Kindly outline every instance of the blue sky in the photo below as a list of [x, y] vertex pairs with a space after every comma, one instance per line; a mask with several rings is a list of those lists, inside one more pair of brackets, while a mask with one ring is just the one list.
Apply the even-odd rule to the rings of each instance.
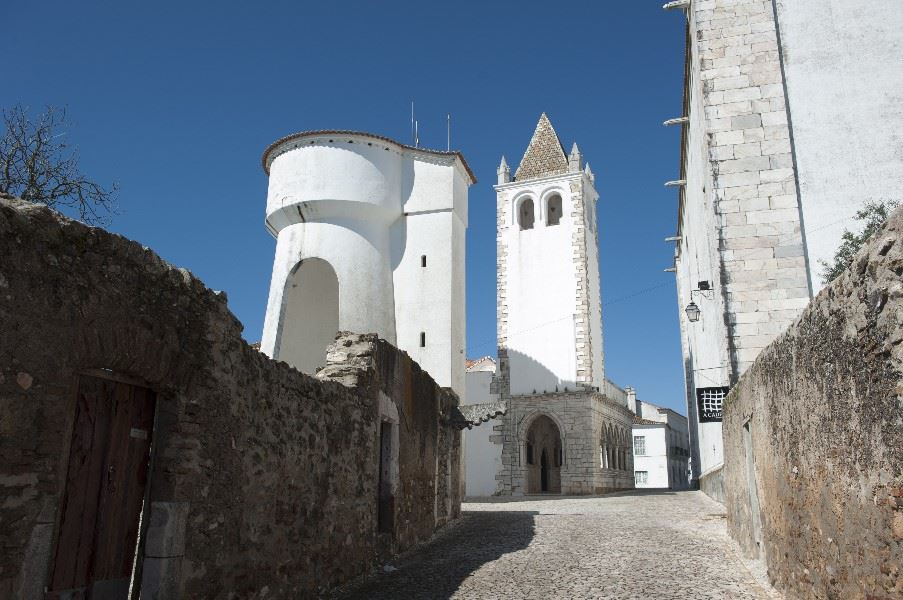
[[189, 268], [212, 288], [225, 290], [250, 342], [260, 338], [275, 243], [263, 226], [266, 184], [259, 157], [269, 142], [298, 130], [330, 128], [363, 130], [409, 141], [410, 101], [415, 99], [423, 146], [445, 149], [445, 114], [452, 114], [452, 147], [462, 151], [480, 182], [471, 188], [467, 271], [468, 355], [495, 354], [495, 169], [503, 153], [515, 169], [541, 112], [546, 110], [567, 149], [576, 140], [596, 174], [607, 375], [619, 384], [637, 386], [640, 398], [685, 412], [674, 278], [661, 270], [671, 265], [671, 248], [662, 240], [676, 231], [676, 194], [661, 185], [678, 174], [679, 130], [660, 125], [681, 110], [683, 31], [681, 16], [661, 10], [662, 0], [571, 2], [402, 2], [373, 0], [341, 2], [7, 2], [0, 9], [7, 51], [0, 105], [67, 106], [84, 173], [103, 183], [117, 181], [121, 187], [120, 208], [111, 229], [150, 246], [170, 262]]

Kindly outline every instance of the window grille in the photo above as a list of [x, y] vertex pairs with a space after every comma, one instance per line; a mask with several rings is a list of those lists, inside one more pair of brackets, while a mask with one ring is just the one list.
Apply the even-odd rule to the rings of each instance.
[[648, 471], [635, 471], [635, 484], [648, 484]]
[[726, 396], [729, 391], [729, 387], [709, 387], [705, 388], [697, 388], [697, 402], [700, 422], [721, 422], [723, 413], [723, 402]]
[[641, 456], [646, 455], [645, 436], [634, 436], [634, 456]]

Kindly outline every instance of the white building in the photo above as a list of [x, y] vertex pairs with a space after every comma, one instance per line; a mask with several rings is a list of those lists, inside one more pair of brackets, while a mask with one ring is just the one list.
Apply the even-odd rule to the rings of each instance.
[[688, 423], [687, 418], [670, 409], [660, 407], [644, 401], [636, 400], [635, 391], [628, 389], [629, 400], [635, 407], [636, 415], [633, 420], [633, 457], [635, 484], [637, 488], [652, 488], [680, 490], [689, 488], [688, 465], [690, 450]]
[[[680, 174], [671, 184], [679, 188], [675, 261], [692, 446], [692, 478], [711, 496], [721, 498], [721, 400], [764, 347], [785, 329], [823, 286], [820, 261], [832, 259], [844, 228], [855, 229], [854, 213], [866, 202], [899, 199], [903, 183], [903, 113], [900, 109], [903, 87], [903, 3], [855, 0], [678, 0], [665, 6], [685, 10], [687, 37], [683, 112], [667, 123], [683, 126]], [[686, 309], [699, 309], [698, 320], [690, 321]]]
[[629, 445], [632, 416], [624, 398], [610, 397], [604, 374], [602, 323], [595, 205], [598, 198], [591, 169], [584, 164], [576, 143], [568, 156], [546, 115], [542, 115], [513, 179], [504, 157], [498, 171], [497, 199], [498, 323], [498, 369], [492, 391], [508, 404], [497, 439], [502, 442], [502, 470], [496, 477], [500, 494], [548, 493], [574, 494], [593, 493], [634, 487]]
[[[498, 487], [497, 475], [502, 471], [502, 449], [501, 420], [495, 419], [482, 426], [464, 430], [464, 442], [465, 496], [474, 497], [484, 497], [496, 494]], [[470, 405], [492, 403], [498, 399], [491, 392], [492, 381], [496, 373], [496, 362], [489, 356], [467, 362], [466, 375], [466, 403]]]
[[263, 166], [269, 177], [266, 217], [267, 228], [278, 239], [261, 346], [263, 352], [310, 374], [325, 363], [325, 349], [339, 330], [374, 332], [404, 350], [442, 386], [449, 386], [464, 398], [465, 302], [465, 232], [467, 227], [468, 187], [476, 181], [461, 153], [436, 151], [408, 146], [377, 135], [348, 131], [310, 131], [287, 136], [270, 145], [263, 154]]

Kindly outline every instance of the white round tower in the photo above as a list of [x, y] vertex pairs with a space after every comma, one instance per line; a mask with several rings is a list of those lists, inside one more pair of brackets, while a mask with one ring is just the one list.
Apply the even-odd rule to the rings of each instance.
[[[463, 280], [463, 232], [466, 227], [467, 186], [475, 181], [462, 156], [456, 152], [442, 152], [410, 147], [380, 136], [353, 131], [309, 131], [281, 138], [267, 148], [261, 161], [270, 178], [265, 223], [278, 242], [261, 346], [264, 352], [310, 374], [325, 362], [325, 349], [339, 330], [377, 334], [410, 353], [439, 383], [448, 386], [439, 364], [423, 364], [436, 356], [428, 350], [429, 342], [454, 341], [418, 312], [440, 311], [451, 324], [452, 304], [435, 303], [425, 296], [430, 285], [461, 302], [463, 319], [463, 281], [442, 285], [440, 270], [447, 269], [446, 275], [460, 266]], [[418, 215], [441, 217], [437, 220], [415, 219]], [[461, 253], [451, 251], [460, 243]], [[436, 281], [428, 281], [427, 269]]]

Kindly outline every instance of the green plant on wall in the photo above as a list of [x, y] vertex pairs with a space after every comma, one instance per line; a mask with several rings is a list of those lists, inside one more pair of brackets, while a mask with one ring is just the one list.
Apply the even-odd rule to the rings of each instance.
[[850, 266], [857, 252], [868, 239], [883, 227], [890, 213], [900, 204], [896, 201], [872, 201], [865, 204], [855, 215], [856, 221], [864, 224], [860, 233], [855, 233], [845, 229], [841, 237], [841, 243], [834, 256], [832, 261], [821, 260], [823, 282], [828, 283], [837, 277]]

